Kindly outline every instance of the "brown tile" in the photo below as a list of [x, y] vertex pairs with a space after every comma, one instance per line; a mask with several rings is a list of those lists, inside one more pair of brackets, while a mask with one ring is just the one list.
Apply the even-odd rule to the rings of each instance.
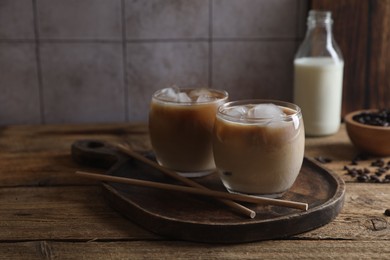
[[121, 11], [121, 0], [68, 0], [64, 1], [60, 0], [37, 0], [38, 20], [39, 32], [41, 38], [56, 39], [120, 39], [122, 36]]
[[0, 89], [1, 93], [0, 98], [0, 125], [17, 124], [39, 124], [41, 121], [40, 108], [39, 91], [37, 74], [35, 48], [34, 44], [24, 43], [0, 43]]
[[129, 39], [170, 39], [183, 38], [187, 39], [200, 38], [205, 38], [209, 36], [209, 0], [198, 0], [194, 1], [182, 0], [149, 0], [147, 1], [125, 0], [126, 14], [126, 37]]
[[242, 99], [251, 99], [255, 98], [262, 99], [275, 99], [291, 101], [292, 97], [293, 60], [295, 49], [295, 41], [248, 41], [244, 42], [213, 42], [213, 69], [212, 81], [215, 88], [228, 90], [231, 100]]
[[0, 39], [34, 39], [34, 28], [33, 13], [32, 0], [0, 0]]
[[171, 86], [175, 84], [179, 86], [207, 86], [208, 82], [208, 59], [209, 51], [207, 42], [154, 42], [150, 43], [129, 43], [127, 46], [127, 64], [129, 103], [129, 114], [131, 120], [142, 121], [147, 121], [150, 100], [153, 93], [159, 89]]
[[297, 33], [297, 20], [298, 1], [294, 0], [275, 0], [271, 1], [267, 0], [213, 0], [213, 37], [218, 38], [290, 38], [294, 38]]
[[44, 111], [45, 119], [46, 123], [81, 122], [110, 122], [123, 121], [125, 118], [123, 72], [122, 48], [121, 44], [97, 43], [43, 43], [41, 49], [42, 71], [43, 79]]

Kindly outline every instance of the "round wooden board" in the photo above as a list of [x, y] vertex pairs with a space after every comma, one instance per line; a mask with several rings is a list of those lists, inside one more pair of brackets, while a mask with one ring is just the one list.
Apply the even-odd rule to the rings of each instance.
[[[281, 207], [244, 204], [257, 212], [257, 216], [253, 219], [240, 215], [221, 203], [215, 200], [193, 195], [150, 188], [138, 187], [115, 183], [103, 183], [104, 194], [111, 206], [133, 221], [146, 229], [163, 236], [183, 240], [213, 243], [238, 243], [281, 238], [305, 232], [319, 227], [328, 223], [336, 217], [342, 208], [344, 202], [345, 186], [343, 180], [336, 175], [332, 174], [309, 159], [305, 158], [299, 176], [291, 189], [283, 195], [282, 199], [304, 202], [309, 204], [309, 211], [303, 211]], [[182, 184], [165, 176], [157, 170], [139, 161], [125, 156], [106, 144], [98, 141], [88, 140], [76, 141], [72, 146], [72, 156], [79, 163], [97, 167], [109, 167], [106, 174], [115, 176], [136, 178], [146, 180], [181, 185]], [[217, 175], [213, 174], [206, 177], [194, 179], [201, 184], [214, 190], [225, 191]]]

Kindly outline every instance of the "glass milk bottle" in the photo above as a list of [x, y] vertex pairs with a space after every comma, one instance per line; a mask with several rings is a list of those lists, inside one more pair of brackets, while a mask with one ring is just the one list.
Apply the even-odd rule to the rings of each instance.
[[305, 125], [305, 131], [307, 136], [320, 136], [334, 134], [339, 130], [341, 118], [343, 71], [344, 64], [342, 55], [333, 37], [331, 12], [310, 10], [307, 20], [307, 30], [306, 35], [297, 52], [294, 61], [294, 102], [301, 108]]

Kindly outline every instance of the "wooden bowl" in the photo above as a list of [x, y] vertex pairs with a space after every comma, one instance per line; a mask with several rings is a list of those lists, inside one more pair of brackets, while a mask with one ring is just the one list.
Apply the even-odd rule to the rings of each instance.
[[353, 117], [363, 112], [376, 112], [379, 110], [373, 109], [368, 110], [360, 110], [352, 112], [346, 115], [344, 119], [346, 124], [347, 133], [351, 141], [358, 149], [362, 151], [373, 155], [382, 156], [390, 156], [390, 127], [376, 126], [360, 123], [354, 120], [353, 121]]

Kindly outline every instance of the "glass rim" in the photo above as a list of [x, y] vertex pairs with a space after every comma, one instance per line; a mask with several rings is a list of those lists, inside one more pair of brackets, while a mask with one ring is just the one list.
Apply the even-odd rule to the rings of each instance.
[[315, 14], [323, 16], [331, 16], [332, 14], [333, 13], [329, 10], [318, 10], [313, 9], [309, 10], [309, 15]]
[[308, 16], [307, 21], [309, 24], [312, 23], [328, 23], [332, 24], [333, 22], [332, 16], [332, 12], [328, 10], [311, 10], [308, 12]]
[[153, 93], [152, 98], [153, 99], [158, 101], [159, 102], [167, 103], [171, 104], [180, 105], [196, 105], [216, 103], [220, 102], [229, 98], [229, 95], [227, 91], [205, 87], [183, 87], [185, 88], [180, 87], [178, 88], [181, 92], [183, 91], [185, 92], [198, 89], [205, 89], [211, 92], [212, 93], [217, 93], [221, 95], [221, 97], [216, 97], [215, 99], [211, 100], [198, 102], [196, 101], [185, 102], [181, 102], [169, 100], [159, 97], [158, 96], [163, 90], [169, 88], [168, 86], [167, 88], [163, 88], [158, 90]]
[[248, 99], [244, 100], [239, 100], [227, 102], [218, 107], [217, 116], [221, 116], [225, 119], [233, 122], [256, 123], [264, 122], [264, 121], [268, 122], [275, 119], [272, 117], [242, 117], [234, 116], [227, 114], [225, 110], [229, 107], [233, 107], [249, 105], [268, 104], [273, 104], [278, 106], [287, 108], [293, 110], [293, 113], [289, 114], [285, 114], [281, 116], [281, 119], [276, 121], [293, 121], [297, 116], [300, 118], [302, 117], [302, 113], [300, 107], [295, 104], [290, 102], [270, 99]]

